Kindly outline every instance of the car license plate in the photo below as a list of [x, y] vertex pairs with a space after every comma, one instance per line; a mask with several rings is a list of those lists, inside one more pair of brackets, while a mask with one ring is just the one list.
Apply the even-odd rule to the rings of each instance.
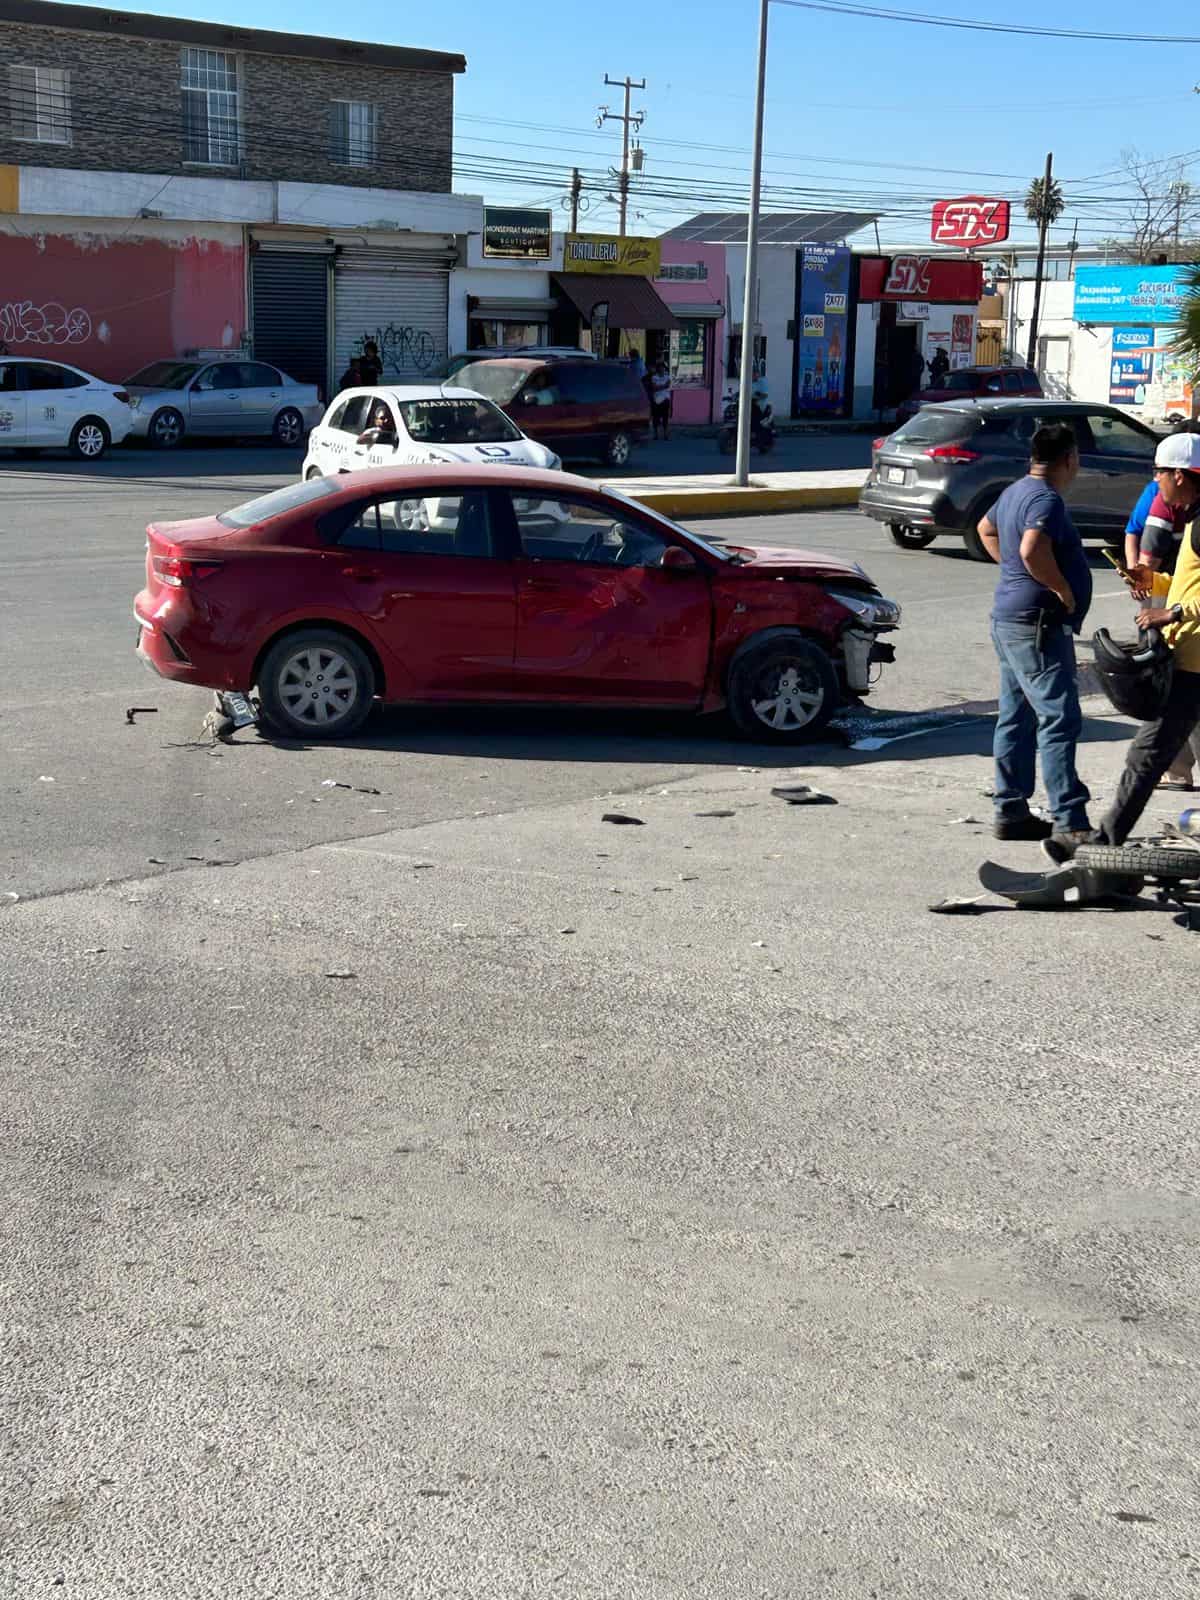
[[897, 467], [888, 467], [886, 470], [886, 482], [893, 484], [904, 484], [906, 475], [905, 469]]
[[224, 692], [217, 695], [219, 707], [223, 714], [233, 720], [235, 728], [245, 727], [257, 722], [256, 714], [251, 704], [245, 696], [236, 692]]

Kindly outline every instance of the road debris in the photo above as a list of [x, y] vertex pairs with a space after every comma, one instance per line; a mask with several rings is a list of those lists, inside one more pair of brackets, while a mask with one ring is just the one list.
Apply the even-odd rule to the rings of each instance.
[[694, 816], [698, 818], [729, 818], [736, 815], [735, 810], [712, 810], [695, 813]]
[[57, 780], [52, 776], [46, 775], [39, 775], [39, 781], [45, 783], [53, 783]]
[[125, 715], [127, 725], [134, 725], [136, 717], [140, 715], [153, 714], [157, 714], [159, 708], [155, 707], [134, 706], [126, 708]]
[[981, 820], [971, 815], [967, 815], [952, 819], [952, 825], [961, 825], [982, 826]]
[[964, 897], [951, 897], [929, 904], [927, 910], [933, 913], [952, 915], [982, 915], [991, 910], [997, 910], [1001, 908], [983, 904], [983, 897], [968, 898]]
[[631, 815], [617, 812], [610, 812], [602, 814], [601, 821], [616, 825], [627, 825], [644, 826], [644, 820]]
[[327, 779], [322, 781], [321, 788], [342, 789], [371, 796], [380, 796], [381, 792], [378, 788], [365, 786], [357, 786], [336, 779]]
[[1157, 1520], [1154, 1516], [1144, 1513], [1121, 1510], [1112, 1513], [1117, 1520], [1127, 1523], [1148, 1524], [1156, 1524]]
[[18, 903], [21, 897], [19, 893], [15, 891], [7, 891], [0, 898], [10, 904]]
[[771, 789], [772, 795], [783, 800], [790, 805], [834, 805], [838, 803], [833, 796], [807, 785], [778, 786]]
[[327, 972], [323, 975], [328, 979], [343, 980], [349, 980], [354, 979], [358, 976], [355, 972], [347, 970], [332, 970]]

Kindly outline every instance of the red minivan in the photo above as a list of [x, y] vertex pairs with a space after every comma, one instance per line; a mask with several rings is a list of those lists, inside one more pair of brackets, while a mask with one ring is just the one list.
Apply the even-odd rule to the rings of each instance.
[[649, 425], [649, 398], [632, 368], [624, 362], [581, 358], [546, 359], [516, 356], [476, 361], [461, 368], [455, 376], [455, 387], [470, 389], [493, 401], [529, 436], [566, 458], [597, 457], [610, 466], [625, 466], [635, 443], [645, 441]]

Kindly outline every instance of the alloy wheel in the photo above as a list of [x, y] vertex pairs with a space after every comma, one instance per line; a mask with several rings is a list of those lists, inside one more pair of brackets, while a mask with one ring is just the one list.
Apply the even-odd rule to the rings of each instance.
[[79, 429], [76, 437], [77, 447], [80, 455], [87, 459], [95, 459], [103, 455], [106, 444], [104, 432], [97, 423], [84, 423]]
[[751, 700], [754, 712], [766, 726], [777, 732], [800, 730], [814, 720], [823, 703], [823, 693], [814, 676], [807, 672], [803, 665], [775, 663], [762, 673]]
[[291, 720], [298, 726], [329, 729], [349, 717], [358, 703], [361, 687], [357, 674], [344, 656], [328, 647], [305, 647], [287, 658], [278, 674], [277, 685], [280, 703]]

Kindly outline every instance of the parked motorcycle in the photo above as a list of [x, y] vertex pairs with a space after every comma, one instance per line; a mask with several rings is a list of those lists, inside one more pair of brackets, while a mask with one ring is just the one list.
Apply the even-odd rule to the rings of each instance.
[[[751, 446], [765, 454], [775, 447], [775, 431], [772, 408], [768, 402], [759, 406], [757, 416], [752, 417]], [[732, 397], [725, 402], [723, 410], [723, 426], [718, 436], [718, 448], [722, 454], [733, 454], [736, 448], [739, 407], [737, 397]]]

